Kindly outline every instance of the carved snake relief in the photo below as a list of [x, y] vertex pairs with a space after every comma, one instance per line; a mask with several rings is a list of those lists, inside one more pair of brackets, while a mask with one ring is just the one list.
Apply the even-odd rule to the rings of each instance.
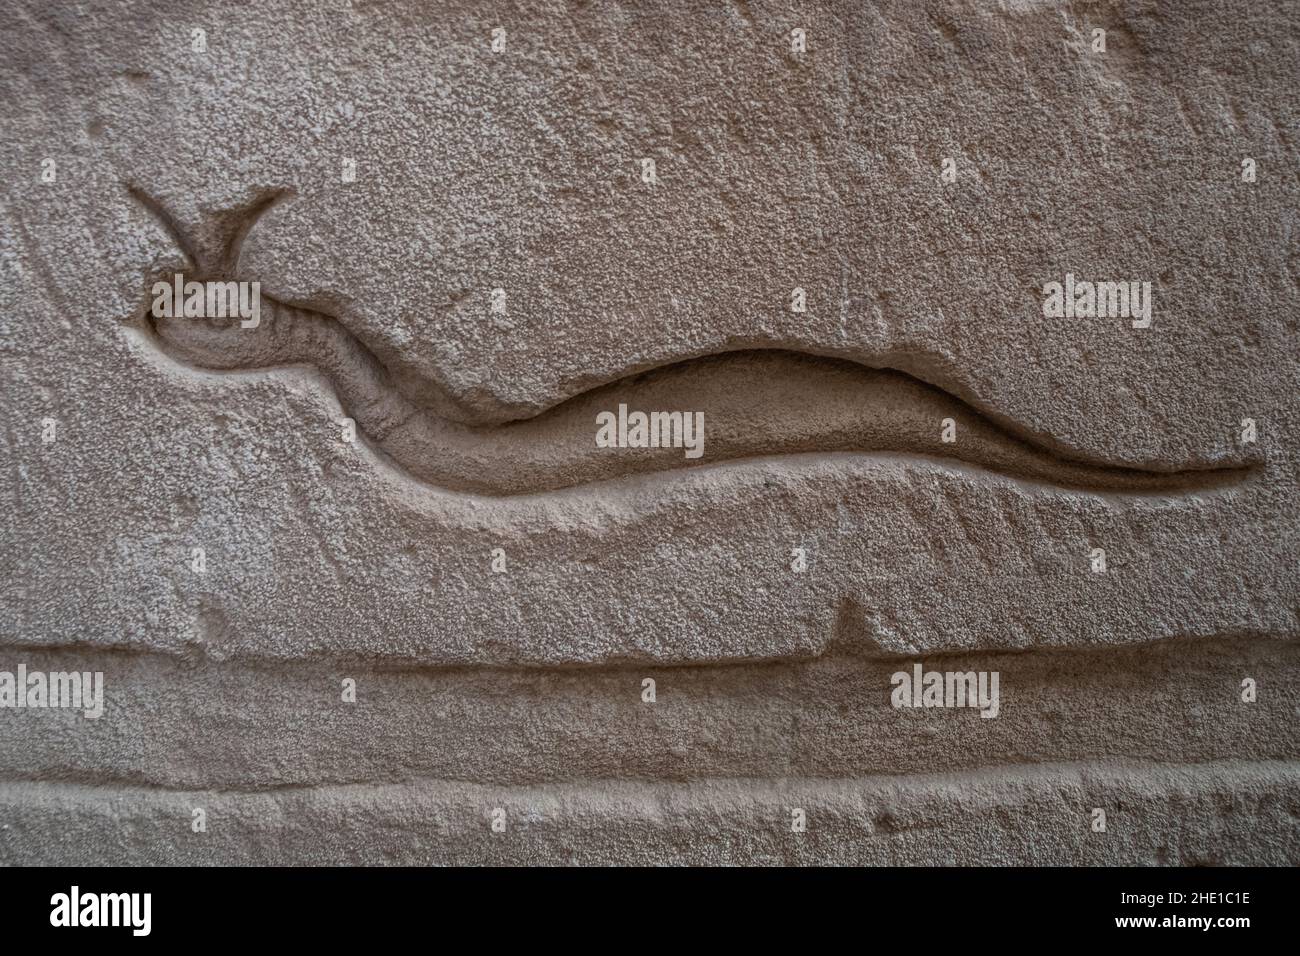
[[[144, 313], [142, 323], [166, 354], [191, 366], [212, 370], [244, 370], [311, 365], [326, 375], [364, 439], [415, 479], [445, 489], [495, 496], [537, 493], [642, 474], [776, 455], [887, 454], [943, 459], [992, 471], [1014, 479], [1100, 492], [1165, 493], [1213, 488], [1242, 481], [1261, 461], [1245, 452], [1229, 465], [1166, 470], [1136, 468], [1062, 453], [1021, 425], [981, 412], [942, 388], [905, 372], [838, 357], [775, 349], [724, 352], [669, 364], [591, 388], [529, 418], [482, 425], [437, 383], [400, 380], [361, 339], [334, 316], [262, 295], [257, 323], [230, 319]], [[681, 409], [708, 425], [701, 455], [684, 455], [678, 442], [601, 444], [596, 437], [622, 405], [634, 409]], [[281, 197], [263, 197], [234, 218], [217, 262], [202, 262], [165, 208], [134, 186], [130, 192], [151, 211], [195, 265], [192, 279], [229, 282], [237, 273], [241, 244], [258, 217]]]

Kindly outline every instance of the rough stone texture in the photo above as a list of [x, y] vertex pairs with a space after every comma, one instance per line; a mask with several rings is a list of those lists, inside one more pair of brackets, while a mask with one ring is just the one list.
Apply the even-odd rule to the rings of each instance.
[[[0, 355], [4, 456], [0, 668], [103, 671], [106, 715], [0, 709], [0, 862], [457, 862], [1300, 863], [1300, 655], [1299, 160], [1300, 11], [1293, 2], [960, 2], [588, 4], [291, 3], [235, 9], [201, 3], [17, 3], [0, 38], [0, 154], [8, 171], [0, 223]], [[259, 329], [150, 316], [150, 284], [177, 272], [262, 282], [265, 309]], [[594, 449], [595, 412], [630, 407], [706, 412], [706, 453]], [[913, 665], [1001, 673], [1001, 714], [891, 708], [890, 675]], [[1044, 318], [1042, 286], [1067, 274], [1153, 283], [1153, 320]], [[193, 807], [209, 810], [208, 833], [190, 831]], [[807, 30], [808, 52], [791, 54], [791, 28]], [[1090, 832], [1094, 807], [1108, 808], [1108, 832]], [[791, 833], [793, 807], [807, 810], [808, 832]], [[940, 181], [942, 158], [956, 158], [957, 182]], [[342, 418], [357, 420], [357, 443], [340, 440]]]

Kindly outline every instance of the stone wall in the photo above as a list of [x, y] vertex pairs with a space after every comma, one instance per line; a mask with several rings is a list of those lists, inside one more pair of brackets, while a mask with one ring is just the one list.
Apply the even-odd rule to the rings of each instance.
[[[0, 39], [0, 153], [7, 171], [0, 234], [4, 524], [0, 529], [0, 863], [502, 863], [1289, 864], [1300, 862], [1300, 441], [1300, 252], [1300, 8], [1286, 1], [1057, 3], [1050, 0], [584, 3], [267, 2], [242, 7], [183, 2], [17, 4]], [[247, 283], [256, 315], [166, 314], [175, 276], [184, 284]], [[636, 412], [680, 412], [654, 421], [662, 447], [639, 447]]]

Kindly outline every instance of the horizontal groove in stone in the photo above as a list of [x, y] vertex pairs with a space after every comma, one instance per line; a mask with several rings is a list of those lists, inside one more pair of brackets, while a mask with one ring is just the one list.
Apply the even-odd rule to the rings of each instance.
[[[796, 862], [925, 864], [1076, 862], [1218, 864], [1293, 862], [1300, 850], [1300, 761], [1223, 761], [1203, 765], [1073, 764], [991, 768], [973, 773], [823, 780], [702, 780], [689, 783], [600, 781], [522, 788], [501, 788], [431, 781], [404, 785], [329, 787], [256, 794], [229, 794], [12, 782], [0, 784], [0, 862], [161, 863], [411, 863]], [[1092, 832], [1089, 818], [1095, 807], [1107, 810], [1107, 832]], [[805, 810], [809, 829], [796, 835], [790, 823], [794, 808]], [[190, 830], [194, 807], [205, 810], [206, 832]], [[506, 822], [505, 832], [492, 832], [493, 810]]]

